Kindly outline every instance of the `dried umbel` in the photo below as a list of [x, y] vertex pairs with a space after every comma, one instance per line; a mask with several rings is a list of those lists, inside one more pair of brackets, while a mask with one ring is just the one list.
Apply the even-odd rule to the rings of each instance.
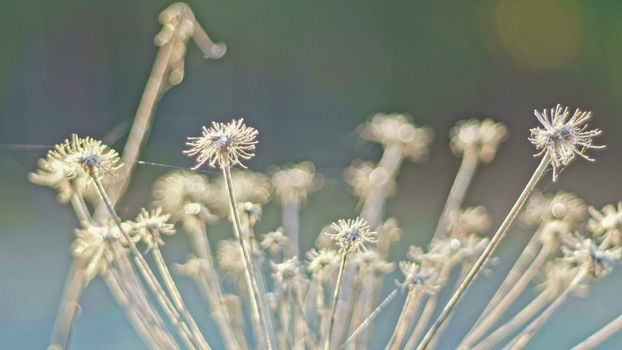
[[449, 232], [451, 237], [466, 237], [472, 234], [482, 234], [490, 228], [491, 224], [491, 219], [486, 208], [483, 206], [479, 206], [473, 207], [466, 208], [460, 211], [455, 219], [449, 226]]
[[553, 182], [557, 179], [560, 167], [568, 165], [577, 155], [587, 160], [592, 161], [585, 153], [589, 148], [602, 148], [605, 146], [597, 146], [593, 145], [593, 137], [600, 135], [601, 131], [598, 129], [588, 130], [587, 122], [591, 117], [591, 112], [586, 112], [576, 109], [571, 117], [569, 109], [558, 104], [547, 113], [546, 109], [541, 112], [534, 111], [536, 117], [542, 126], [531, 129], [531, 136], [529, 139], [539, 152], [534, 156], [542, 156], [548, 153], [553, 170]]
[[294, 257], [277, 264], [272, 263], [272, 268], [273, 272], [272, 275], [274, 280], [280, 287], [284, 288], [292, 285], [297, 282], [297, 280], [301, 278], [300, 269], [301, 271], [300, 263], [297, 257]]
[[[86, 262], [85, 274], [88, 280], [92, 279], [97, 275], [106, 272], [110, 263], [114, 260], [116, 254], [112, 245], [115, 241], [120, 244], [125, 244], [121, 233], [116, 225], [112, 223], [104, 226], [92, 225], [79, 229], [75, 229], [75, 238], [72, 244], [71, 249], [73, 256], [81, 259]], [[123, 223], [122, 226], [128, 230], [131, 228], [131, 223]]]
[[264, 234], [263, 238], [259, 244], [262, 249], [268, 252], [273, 256], [274, 256], [284, 251], [288, 244], [288, 239], [285, 235], [283, 228], [280, 227], [274, 231]]
[[278, 168], [273, 172], [271, 181], [277, 195], [283, 204], [292, 201], [297, 202], [306, 200], [308, 193], [316, 191], [321, 187], [323, 180], [321, 174], [316, 173], [314, 165], [310, 162], [303, 162], [296, 164], [288, 165], [284, 167]]
[[354, 265], [358, 267], [360, 271], [375, 277], [381, 277], [391, 272], [395, 269], [395, 264], [387, 261], [379, 254], [377, 250], [369, 250], [364, 252], [354, 259], [356, 259]]
[[312, 249], [306, 253], [307, 261], [307, 269], [313, 274], [315, 274], [326, 271], [328, 269], [336, 268], [339, 263], [339, 258], [335, 250], [327, 249], [322, 249], [318, 250]]
[[175, 171], [161, 177], [154, 183], [154, 189], [152, 194], [154, 207], [161, 207], [163, 211], [170, 214], [170, 217], [173, 222], [181, 222], [186, 231], [201, 230], [202, 222], [213, 222], [217, 218], [210, 212], [209, 207], [213, 203], [214, 192], [206, 177], [200, 174], [187, 171]]
[[[235, 189], [236, 199], [238, 203], [243, 204], [247, 202], [261, 206], [265, 204], [270, 200], [272, 188], [270, 182], [269, 177], [261, 173], [247, 170], [236, 170], [231, 172], [232, 180], [232, 184]], [[214, 210], [222, 217], [228, 217], [231, 211], [228, 194], [226, 188], [223, 178], [220, 178], [215, 182], [218, 189], [214, 194], [213, 203]]]
[[[551, 300], [562, 294], [570, 285], [579, 271], [579, 267], [570, 265], [564, 261], [560, 260], [548, 262], [544, 269], [544, 274], [542, 277], [542, 282], [536, 286], [536, 289], [541, 291]], [[579, 296], [586, 296], [589, 288], [587, 284], [581, 283], [572, 291]]]
[[608, 274], [619, 261], [622, 255], [622, 248], [618, 246], [614, 246], [610, 248], [604, 248], [595, 243], [592, 239], [584, 237], [577, 233], [573, 236], [568, 238], [565, 243], [567, 245], [562, 247], [562, 251], [564, 255], [563, 260], [569, 263], [586, 268], [593, 278], [600, 278]]
[[425, 159], [429, 153], [428, 147], [432, 140], [434, 135], [432, 130], [426, 127], [419, 127], [409, 122], [410, 117], [406, 115], [394, 113], [395, 114], [377, 114], [372, 117], [371, 121], [364, 125], [361, 131], [361, 136], [365, 139], [380, 143], [386, 148], [393, 146], [399, 146], [403, 156], [416, 161]]
[[481, 120], [477, 119], [471, 119], [459, 122], [450, 132], [451, 141], [450, 146], [455, 155], [463, 155], [464, 153], [471, 152], [476, 155], [482, 163], [489, 163], [493, 160], [500, 145], [507, 137], [507, 129], [505, 125], [494, 121], [490, 119]]
[[211, 167], [218, 167], [223, 168], [238, 165], [245, 167], [240, 161], [249, 159], [254, 156], [254, 152], [257, 142], [257, 130], [244, 124], [242, 119], [238, 119], [227, 123], [213, 122], [210, 128], [203, 126], [201, 137], [189, 137], [186, 145], [191, 147], [183, 153], [189, 156], [196, 156], [196, 164], [192, 169], [197, 169], [206, 163]]
[[341, 219], [331, 225], [334, 231], [332, 232], [323, 232], [338, 244], [340, 254], [347, 254], [353, 251], [366, 250], [365, 242], [376, 243], [376, 233], [370, 230], [369, 226], [365, 220], [360, 218], [346, 220]]
[[421, 265], [414, 262], [406, 261], [399, 262], [399, 267], [404, 277], [404, 281], [399, 284], [404, 288], [418, 288], [431, 295], [437, 291], [437, 287], [434, 283], [437, 277], [437, 270], [430, 268], [426, 268]]
[[238, 283], [244, 283], [245, 276], [245, 269], [242, 249], [237, 241], [233, 240], [221, 240], [218, 245], [217, 257], [219, 266], [225, 273], [229, 275]]
[[600, 211], [592, 207], [589, 207], [590, 218], [588, 221], [588, 229], [601, 240], [606, 240], [610, 243], [619, 246], [622, 242], [622, 202], [620, 202], [615, 206], [610, 204], [605, 206]]
[[393, 196], [396, 188], [396, 182], [385, 169], [381, 167], [377, 167], [371, 162], [354, 161], [344, 172], [344, 177], [346, 181], [353, 189], [355, 195], [364, 201], [378, 188], [384, 188], [388, 197]]
[[379, 253], [386, 255], [388, 253], [391, 246], [400, 240], [402, 233], [397, 221], [395, 218], [390, 218], [376, 228], [378, 241], [377, 243]]
[[173, 224], [168, 222], [170, 215], [163, 213], [161, 208], [158, 208], [148, 211], [146, 209], [142, 208], [133, 224], [133, 229], [134, 235], [138, 237], [137, 239], [143, 242], [148, 248], [152, 248], [156, 245], [162, 246], [164, 243], [161, 237], [163, 235], [172, 235], [176, 233]]
[[554, 194], [546, 194], [544, 195], [540, 192], [533, 193], [526, 206], [522, 218], [523, 222], [532, 227], [536, 227], [541, 224], [550, 220], [560, 220], [574, 227], [580, 222], [584, 220], [587, 214], [587, 207], [585, 203], [582, 199], [571, 193], [561, 191]]
[[99, 179], [103, 176], [113, 176], [122, 166], [117, 152], [98, 141], [89, 137], [81, 138], [74, 134], [62, 143], [57, 145], [47, 153], [46, 158], [39, 160], [39, 169], [34, 173], [30, 173], [30, 180], [35, 183], [55, 188], [59, 191], [59, 201], [66, 202], [76, 190], [80, 195], [93, 185], [93, 175]]

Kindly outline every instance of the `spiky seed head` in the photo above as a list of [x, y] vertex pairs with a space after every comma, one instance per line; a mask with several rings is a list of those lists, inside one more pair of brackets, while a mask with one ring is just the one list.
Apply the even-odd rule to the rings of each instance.
[[507, 137], [507, 128], [504, 124], [496, 122], [490, 119], [481, 120], [473, 118], [465, 121], [461, 121], [451, 130], [450, 135], [451, 139], [450, 146], [455, 155], [462, 155], [466, 152], [473, 152], [479, 159], [483, 163], [489, 163], [493, 160], [500, 145]]
[[434, 269], [426, 268], [417, 263], [409, 261], [399, 261], [399, 267], [404, 277], [404, 281], [398, 284], [403, 288], [410, 288], [408, 289], [419, 288], [423, 292], [429, 294], [435, 294], [439, 287], [434, 283], [439, 273]]
[[535, 145], [539, 152], [534, 156], [538, 157], [548, 154], [553, 170], [553, 181], [556, 181], [561, 167], [569, 164], [577, 155], [589, 161], [594, 161], [585, 154], [587, 150], [592, 148], [597, 149], [605, 147], [593, 145], [593, 138], [601, 134], [601, 130], [598, 129], [588, 130], [587, 122], [591, 117], [591, 112], [578, 109], [571, 116], [568, 107], [562, 107], [559, 103], [556, 107], [551, 108], [549, 112], [545, 109], [541, 112], [535, 110], [534, 114], [542, 126], [529, 130], [531, 131], [530, 142]]
[[206, 163], [211, 167], [219, 167], [221, 168], [238, 165], [245, 167], [240, 161], [251, 159], [254, 155], [254, 151], [258, 142], [256, 138], [258, 133], [254, 128], [246, 126], [242, 119], [234, 120], [228, 123], [212, 122], [212, 126], [208, 128], [204, 126], [200, 137], [189, 137], [186, 145], [191, 147], [183, 152], [189, 156], [196, 156], [196, 164], [192, 169], [197, 169]]
[[364, 219], [359, 217], [359, 218], [346, 220], [341, 219], [336, 222], [331, 224], [332, 232], [327, 231], [323, 233], [330, 236], [332, 240], [336, 242], [339, 247], [339, 254], [347, 254], [355, 250], [366, 250], [365, 242], [376, 243], [376, 232], [371, 231], [368, 224]]
[[603, 240], [607, 239], [610, 243], [619, 246], [622, 242], [622, 201], [617, 204], [617, 207], [611, 204], [605, 206], [600, 211], [592, 207], [588, 208], [590, 215], [587, 226], [588, 228], [598, 239]]
[[163, 235], [172, 235], [176, 233], [173, 224], [168, 222], [170, 215], [162, 213], [162, 208], [158, 208], [148, 211], [142, 207], [141, 210], [134, 222], [134, 232], [147, 247], [152, 248], [156, 245], [162, 246], [164, 243], [161, 237]]
[[307, 268], [311, 273], [316, 274], [327, 270], [336, 267], [339, 263], [339, 258], [335, 250], [329, 249], [322, 249], [318, 250], [312, 249], [306, 253], [307, 261]]

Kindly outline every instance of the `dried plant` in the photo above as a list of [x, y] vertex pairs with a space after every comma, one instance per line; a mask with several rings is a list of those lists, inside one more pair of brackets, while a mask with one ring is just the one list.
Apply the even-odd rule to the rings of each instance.
[[[507, 349], [522, 349], [571, 295], [587, 296], [589, 283], [605, 277], [615, 266], [622, 256], [622, 202], [597, 210], [572, 193], [543, 194], [534, 190], [550, 168], [554, 182], [577, 155], [590, 161], [586, 151], [598, 148], [592, 139], [601, 133], [586, 126], [591, 114], [578, 109], [572, 114], [562, 105], [534, 114], [541, 125], [531, 130], [530, 140], [542, 160], [493, 236], [485, 236], [492, 223], [485, 206], [462, 207], [477, 168], [493, 161], [509, 130], [502, 124], [488, 119], [459, 121], [451, 131], [450, 149], [462, 160], [431, 241], [426, 247], [410, 246], [407, 256], [397, 263], [389, 261], [391, 249], [410, 229], [399, 227], [395, 218], [385, 218], [386, 201], [397, 192], [400, 167], [405, 160], [425, 161], [434, 133], [428, 128], [414, 125], [406, 114], [377, 114], [359, 128], [361, 138], [380, 144], [384, 152], [378, 161], [355, 161], [343, 174], [360, 203], [360, 215], [353, 219], [338, 219], [321, 231], [314, 247], [303, 254], [299, 240], [303, 202], [323, 185], [323, 177], [309, 161], [272, 168], [264, 173], [234, 168], [253, 157], [259, 132], [239, 119], [204, 126], [199, 137], [189, 137], [184, 154], [196, 158], [195, 170], [207, 165], [223, 172], [217, 180], [190, 170], [175, 171], [154, 182], [152, 209], [141, 209], [136, 219], [120, 218], [115, 207], [127, 187], [147, 135], [156, 102], [168, 88], [182, 82], [187, 41], [192, 38], [208, 57], [219, 58], [224, 54], [224, 45], [211, 42], [186, 4], [177, 3], [164, 10], [159, 18], [164, 27], [154, 40], [160, 49], [122, 156], [97, 140], [74, 135], [51, 149], [30, 177], [31, 182], [56, 189], [60, 203], [70, 203], [79, 222], [71, 248], [73, 258], [50, 349], [66, 349], [82, 291], [96, 278], [102, 278], [145, 344], [152, 349], [210, 349], [210, 343], [229, 349], [369, 349], [375, 320], [391, 302], [405, 298], [385, 349], [423, 349], [434, 347], [458, 304], [481, 271], [496, 272], [490, 263], [493, 253], [522, 211], [521, 219], [534, 233], [511, 269], [458, 347], [462, 349], [488, 349], [503, 343]], [[175, 266], [174, 271], [193, 280], [209, 307], [221, 341], [205, 337], [177, 287], [169, 266]], [[167, 238], [176, 233], [175, 223], [188, 236], [193, 248], [186, 263], [170, 265], [162, 254]], [[270, 232], [255, 233], [263, 208], [273, 198], [282, 207], [282, 226]], [[622, 328], [622, 320], [619, 316], [574, 349], [591, 349]], [[232, 239], [217, 241], [215, 258], [208, 230], [220, 220], [231, 223]], [[532, 282], [540, 280], [534, 298], [506, 321], [502, 321]], [[381, 299], [384, 279], [398, 266], [403, 278]], [[451, 298], [442, 306], [437, 295], [444, 289], [451, 291]], [[237, 291], [225, 293], [223, 279], [234, 280]], [[250, 321], [249, 333], [244, 331], [245, 309]], [[458, 279], [450, 277], [458, 269]]]

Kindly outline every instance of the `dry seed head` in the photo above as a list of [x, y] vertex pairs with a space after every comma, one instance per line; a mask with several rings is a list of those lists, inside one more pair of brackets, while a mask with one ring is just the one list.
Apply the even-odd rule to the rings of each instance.
[[152, 194], [153, 200], [152, 205], [155, 207], [161, 207], [164, 212], [170, 213], [172, 222], [181, 222], [186, 231], [202, 230], [202, 222], [213, 222], [217, 219], [208, 208], [212, 203], [215, 192], [205, 176], [195, 173], [187, 171], [175, 171], [160, 177], [154, 184], [154, 188]]
[[314, 165], [310, 162], [306, 161], [300, 163], [286, 166], [282, 168], [278, 168], [274, 171], [271, 181], [277, 195], [283, 204], [290, 201], [298, 202], [306, 200], [308, 193], [318, 190], [321, 186], [323, 182], [322, 174], [316, 174]]
[[332, 232], [323, 232], [338, 244], [340, 254], [347, 254], [355, 250], [357, 251], [362, 250], [366, 251], [365, 242], [376, 243], [376, 233], [370, 230], [368, 223], [364, 219], [360, 218], [346, 220], [341, 219], [331, 225], [334, 231]]
[[381, 277], [391, 272], [395, 269], [395, 264], [388, 262], [379, 254], [377, 250], [369, 250], [364, 252], [356, 257], [356, 262], [355, 263], [358, 268], [366, 274], [370, 274], [375, 277]]
[[548, 194], [544, 195], [540, 192], [534, 192], [530, 198], [526, 206], [521, 218], [523, 222], [532, 227], [536, 227], [550, 220], [561, 220], [573, 227], [584, 220], [587, 214], [587, 207], [585, 203], [582, 199], [571, 193], [561, 191], [554, 194]]
[[567, 241], [568, 237], [572, 235], [571, 227], [566, 221], [558, 220], [552, 220], [544, 221], [539, 227], [537, 231], [539, 238], [543, 245], [551, 248], [556, 249], [562, 242]]
[[598, 210], [593, 207], [588, 208], [590, 215], [588, 222], [588, 229], [596, 236], [603, 241], [607, 236], [610, 243], [619, 246], [622, 242], [622, 201], [617, 204], [617, 208], [613, 205], [610, 204], [603, 207], [601, 211]]
[[203, 275], [206, 268], [207, 263], [204, 259], [198, 258], [194, 256], [189, 256], [186, 262], [182, 264], [175, 264], [174, 267], [176, 273], [182, 275], [187, 276], [194, 279], [199, 277]]
[[500, 145], [507, 137], [507, 128], [504, 124], [496, 122], [490, 119], [481, 120], [473, 118], [465, 121], [461, 121], [451, 130], [450, 135], [451, 139], [450, 146], [455, 155], [462, 155], [466, 152], [474, 152], [482, 163], [489, 163], [493, 160]]
[[[576, 276], [579, 271], [579, 267], [572, 266], [561, 260], [557, 260], [549, 262], [545, 265], [542, 278], [542, 282], [536, 286], [536, 290], [540, 290], [546, 295], [549, 300], [552, 300], [564, 292], [568, 287]], [[584, 283], [580, 283], [573, 291], [574, 294], [578, 296], [585, 296], [589, 290], [588, 285]]]
[[[110, 225], [98, 226], [92, 225], [79, 229], [75, 229], [75, 238], [71, 246], [72, 255], [87, 262], [85, 273], [89, 280], [93, 278], [98, 274], [106, 272], [110, 263], [115, 259], [115, 254], [112, 245], [113, 242], [126, 243], [116, 224], [112, 223]], [[132, 224], [124, 222], [122, 225], [125, 230], [130, 231]]]
[[272, 268], [273, 272], [272, 275], [275, 282], [282, 287], [290, 286], [295, 283], [297, 279], [301, 277], [300, 274], [300, 263], [297, 257], [294, 257], [277, 264], [272, 263]]
[[569, 237], [566, 241], [564, 246], [562, 246], [563, 260], [569, 263], [586, 268], [590, 273], [593, 278], [600, 278], [608, 274], [619, 261], [622, 255], [622, 248], [619, 246], [614, 246], [608, 249], [599, 247], [592, 239], [582, 237], [578, 232], [574, 235]]
[[243, 283], [245, 276], [245, 269], [242, 249], [238, 241], [232, 240], [221, 240], [218, 244], [217, 258], [219, 267], [228, 274], [232, 276], [237, 283]]
[[449, 226], [450, 236], [455, 238], [466, 237], [472, 234], [483, 234], [491, 227], [491, 219], [486, 208], [483, 206], [478, 206], [476, 207], [469, 207], [460, 211], [455, 219]]
[[605, 146], [596, 146], [592, 144], [592, 138], [601, 134], [600, 129], [587, 130], [588, 126], [586, 123], [591, 117], [591, 112], [585, 112], [578, 109], [570, 116], [569, 109], [558, 104], [547, 113], [546, 109], [541, 112], [533, 111], [541, 126], [530, 130], [531, 132], [530, 142], [535, 145], [539, 152], [534, 156], [538, 157], [548, 153], [553, 170], [553, 182], [557, 179], [560, 167], [568, 165], [577, 155], [587, 160], [594, 161], [585, 154], [589, 148], [602, 148]]
[[284, 228], [280, 227], [274, 231], [264, 234], [263, 238], [259, 244], [260, 247], [271, 255], [274, 256], [278, 254], [284, 250], [288, 243], [288, 239], [284, 232]]
[[312, 249], [306, 253], [307, 261], [307, 269], [313, 274], [326, 271], [327, 269], [331, 269], [335, 267], [339, 264], [339, 258], [335, 250], [329, 249], [322, 249], [318, 250]]
[[[269, 201], [272, 189], [269, 178], [264, 174], [247, 170], [236, 170], [231, 172], [233, 185], [238, 203], [245, 203], [247, 202], [258, 205], [263, 205]], [[216, 192], [213, 203], [214, 209], [222, 217], [228, 217], [231, 213], [228, 194], [226, 188], [223, 178], [219, 178], [216, 183], [219, 190]]]
[[158, 208], [148, 211], [142, 207], [141, 210], [134, 222], [134, 232], [147, 247], [152, 248], [156, 245], [162, 246], [164, 243], [161, 237], [163, 235], [171, 235], [175, 234], [174, 225], [168, 222], [170, 215], [162, 213], [162, 208]]
[[[98, 141], [89, 137], [81, 138], [74, 134], [62, 143], [57, 145], [48, 152], [47, 156], [39, 161], [39, 169], [34, 173], [30, 173], [30, 180], [35, 183], [52, 187], [59, 190], [59, 200], [67, 201], [73, 193], [74, 187], [81, 195], [94, 184], [92, 177], [112, 176], [122, 165], [117, 152]], [[69, 181], [73, 181], [73, 188]]]
[[249, 159], [255, 156], [253, 152], [258, 141], [256, 140], [258, 132], [254, 129], [243, 124], [243, 119], [234, 120], [228, 123], [212, 122], [212, 126], [208, 128], [204, 126], [200, 137], [189, 137], [186, 145], [191, 147], [183, 152], [189, 156], [197, 156], [196, 164], [192, 169], [197, 169], [206, 163], [211, 167], [219, 167], [221, 168], [238, 165], [245, 167], [240, 161]]
[[402, 152], [402, 155], [416, 161], [425, 159], [429, 152], [428, 147], [433, 138], [433, 131], [426, 127], [419, 127], [409, 121], [410, 117], [403, 114], [393, 113], [395, 114], [377, 114], [373, 116], [371, 120], [362, 127], [361, 136], [365, 139], [382, 144], [386, 148], [393, 146], [399, 146]]
[[356, 160], [344, 171], [344, 177], [346, 181], [354, 189], [354, 194], [360, 198], [363, 201], [367, 199], [369, 195], [379, 188], [385, 188], [387, 196], [393, 196], [397, 186], [395, 181], [384, 168], [374, 166], [373, 162], [364, 162]]
[[376, 228], [378, 241], [377, 246], [380, 253], [384, 255], [388, 254], [389, 250], [392, 245], [400, 240], [402, 231], [401, 230], [396, 219], [394, 218], [390, 218]]
[[403, 282], [399, 283], [403, 288], [418, 288], [428, 294], [434, 294], [439, 289], [434, 283], [438, 274], [435, 269], [425, 268], [414, 262], [406, 261], [402, 261], [398, 263], [400, 269], [405, 278]]

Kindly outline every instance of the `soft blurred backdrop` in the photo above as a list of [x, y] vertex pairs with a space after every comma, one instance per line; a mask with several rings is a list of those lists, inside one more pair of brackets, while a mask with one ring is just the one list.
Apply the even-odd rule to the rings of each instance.
[[[336, 218], [356, 216], [356, 200], [340, 177], [353, 158], [377, 159], [380, 149], [357, 138], [355, 127], [376, 112], [409, 112], [417, 123], [431, 126], [437, 134], [429, 162], [418, 165], [406, 162], [400, 177], [400, 190], [388, 207], [388, 214], [397, 218], [405, 230], [403, 241], [409, 244], [427, 244], [458, 165], [448, 148], [448, 130], [458, 120], [470, 117], [489, 117], [507, 123], [511, 134], [494, 163], [481, 169], [466, 203], [487, 205], [497, 225], [537, 164], [526, 136], [536, 123], [532, 111], [560, 103], [594, 111], [593, 125], [603, 129], [606, 150], [593, 153], [597, 163], [575, 162], [554, 185], [549, 178], [539, 186], [549, 191], [563, 189], [575, 192], [597, 207], [622, 200], [622, 137], [622, 2], [616, 0], [586, 1], [569, 0], [387, 1], [188, 1], [210, 36], [229, 45], [227, 55], [219, 61], [205, 61], [197, 48], [189, 44], [185, 82], [169, 91], [159, 105], [150, 139], [141, 159], [188, 168], [192, 162], [181, 154], [186, 136], [199, 134], [201, 125], [242, 116], [261, 133], [257, 156], [248, 164], [254, 171], [294, 161], [312, 160], [327, 179], [324, 190], [312, 195], [302, 214], [303, 244], [308, 248], [322, 227]], [[155, 55], [153, 37], [159, 30], [157, 15], [170, 1], [4, 0], [0, 3], [2, 43], [0, 58], [0, 349], [42, 349], [47, 346], [70, 258], [69, 247], [76, 222], [69, 209], [58, 204], [52, 190], [31, 185], [25, 178], [47, 149], [17, 145], [54, 145], [74, 132], [101, 138], [111, 131], [128, 129]], [[572, 299], [530, 343], [530, 349], [562, 349], [580, 340], [622, 312], [620, 298], [621, 270], [594, 284], [588, 299]], [[101, 282], [96, 280], [86, 290], [72, 342], [75, 349], [137, 349], [143, 346]], [[508, 260], [519, 252], [531, 232], [517, 225], [497, 253], [502, 259], [489, 277], [481, 277], [461, 304], [439, 347], [451, 349], [466, 331], [508, 267]], [[167, 168], [140, 166], [120, 214], [131, 218], [149, 200], [150, 184]], [[211, 329], [207, 312], [190, 282], [180, 278], [181, 286], [205, 329]], [[385, 342], [400, 307], [396, 302], [381, 315], [374, 344]], [[189, 246], [182, 235], [167, 241], [166, 252], [170, 261], [182, 261]], [[260, 228], [266, 232], [279, 224], [279, 209], [269, 205]], [[607, 349], [622, 348], [622, 334], [604, 344]], [[215, 239], [232, 235], [226, 226], [214, 228]], [[393, 252], [395, 260], [405, 256], [406, 243]], [[122, 149], [123, 137], [111, 146]], [[395, 275], [386, 279], [389, 288]]]

